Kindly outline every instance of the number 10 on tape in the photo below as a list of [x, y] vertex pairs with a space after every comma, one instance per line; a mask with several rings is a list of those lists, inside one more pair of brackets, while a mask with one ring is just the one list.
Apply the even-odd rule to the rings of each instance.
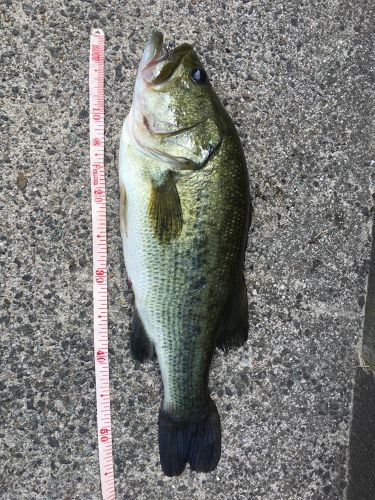
[[93, 292], [94, 314], [94, 341], [97, 413], [99, 461], [102, 494], [104, 500], [115, 500], [114, 473], [112, 450], [112, 442], [109, 379], [108, 334], [107, 279], [106, 205], [106, 198], [104, 160], [104, 34], [102, 30], [96, 29], [92, 33], [90, 39], [89, 83], [90, 101], [90, 160], [93, 244]]

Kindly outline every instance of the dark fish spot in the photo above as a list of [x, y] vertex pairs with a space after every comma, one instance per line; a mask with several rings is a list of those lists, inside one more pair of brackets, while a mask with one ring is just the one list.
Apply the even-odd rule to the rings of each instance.
[[192, 289], [195, 290], [199, 290], [203, 288], [207, 283], [206, 279], [204, 277], [200, 277], [199, 279], [192, 283]]

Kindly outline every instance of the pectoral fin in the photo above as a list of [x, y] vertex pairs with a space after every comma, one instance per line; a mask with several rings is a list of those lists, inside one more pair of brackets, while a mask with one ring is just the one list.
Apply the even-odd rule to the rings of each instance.
[[181, 203], [172, 172], [168, 172], [166, 176], [161, 184], [157, 184], [153, 182], [151, 196], [149, 204], [149, 216], [156, 236], [160, 242], [168, 242], [178, 236], [182, 230], [183, 222]]
[[126, 235], [127, 235], [127, 198], [125, 188], [123, 184], [120, 184], [120, 226], [121, 234]]

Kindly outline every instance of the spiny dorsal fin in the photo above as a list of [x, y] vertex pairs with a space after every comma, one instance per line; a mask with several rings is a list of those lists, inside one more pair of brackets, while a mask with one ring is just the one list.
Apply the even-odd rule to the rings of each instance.
[[149, 204], [149, 214], [155, 233], [160, 242], [167, 242], [179, 236], [182, 229], [183, 221], [181, 203], [172, 172], [168, 172], [165, 178], [161, 184], [157, 184], [153, 182], [152, 187], [151, 196]]

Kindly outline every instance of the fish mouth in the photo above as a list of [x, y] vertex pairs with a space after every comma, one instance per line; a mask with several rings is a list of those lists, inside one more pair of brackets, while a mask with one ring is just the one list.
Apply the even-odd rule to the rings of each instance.
[[163, 34], [158, 31], [153, 31], [150, 36], [145, 48], [140, 67], [140, 72], [144, 81], [149, 84], [158, 85], [170, 80], [179, 67], [182, 60], [185, 56], [193, 51], [192, 45], [185, 43], [176, 47], [174, 42], [163, 43], [164, 39]]

